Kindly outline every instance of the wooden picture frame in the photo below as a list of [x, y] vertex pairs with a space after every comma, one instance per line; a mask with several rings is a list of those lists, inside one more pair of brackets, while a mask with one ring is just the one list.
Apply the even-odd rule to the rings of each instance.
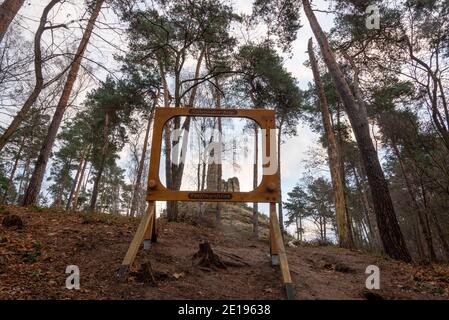
[[[275, 114], [274, 110], [256, 109], [209, 109], [187, 108], [156, 108], [154, 121], [149, 173], [148, 176], [148, 185], [146, 197], [147, 201], [173, 201], [218, 202], [279, 202], [279, 172], [278, 168], [274, 173], [266, 174], [273, 165], [277, 167], [277, 155], [270, 154], [271, 150], [278, 150], [272, 144], [276, 143], [273, 139], [276, 128], [275, 121]], [[241, 192], [181, 191], [170, 190], [164, 186], [160, 180], [159, 173], [163, 139], [163, 133], [164, 127], [169, 120], [178, 116], [193, 117], [221, 117], [244, 118], [250, 119], [254, 121], [258, 124], [263, 133], [262, 138], [262, 149], [267, 152], [266, 158], [273, 162], [263, 164], [262, 169], [262, 180], [257, 188], [249, 192]]]

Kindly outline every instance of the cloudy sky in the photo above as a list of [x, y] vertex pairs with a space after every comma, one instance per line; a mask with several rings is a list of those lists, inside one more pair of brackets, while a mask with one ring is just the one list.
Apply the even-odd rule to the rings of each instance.
[[[298, 128], [298, 136], [287, 139], [281, 146], [281, 157], [282, 161], [281, 166], [283, 196], [286, 200], [286, 193], [290, 191], [298, 181], [305, 170], [303, 161], [307, 158], [307, 151], [312, 147], [317, 146], [317, 136], [309, 130], [306, 124], [299, 123]], [[298, 82], [298, 84], [302, 89], [306, 89], [309, 83], [313, 78], [312, 71], [303, 64], [308, 60], [307, 49], [307, 43], [309, 38], [313, 36], [312, 32], [303, 12], [301, 14], [303, 27], [299, 30], [297, 40], [293, 43], [291, 55], [284, 55], [285, 65], [286, 69], [294, 75]], [[316, 13], [322, 28], [326, 31], [332, 27], [332, 16], [324, 13]], [[237, 9], [241, 12], [251, 14], [252, 2], [243, 0], [235, 2]], [[321, 9], [327, 9], [329, 4], [322, 0], [315, 0], [313, 4]]]

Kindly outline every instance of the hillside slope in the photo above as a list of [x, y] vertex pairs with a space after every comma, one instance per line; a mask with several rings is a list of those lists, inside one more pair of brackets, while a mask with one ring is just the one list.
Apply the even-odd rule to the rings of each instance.
[[[183, 223], [169, 223], [159, 221], [159, 242], [148, 251], [140, 251], [135, 263], [135, 267], [129, 278], [123, 282], [117, 282], [116, 273], [138, 223], [137, 219], [99, 215], [89, 216], [48, 210], [0, 206], [0, 220], [10, 213], [21, 217], [24, 223], [23, 229], [0, 227], [0, 299], [283, 299], [279, 271], [269, 265], [267, 240], [254, 241], [249, 239], [247, 232], [242, 232], [242, 225], [226, 223], [220, 230]], [[447, 265], [413, 266], [358, 252], [331, 247], [299, 247], [287, 249], [290, 266], [299, 299], [364, 299], [371, 297], [364, 292], [366, 266], [374, 264], [381, 268], [381, 289], [375, 293], [386, 299], [447, 299], [449, 295], [449, 269]], [[223, 257], [232, 257], [245, 262], [249, 265], [217, 270], [201, 269], [192, 265], [192, 257], [201, 241], [208, 241], [216, 253]], [[67, 265], [76, 265], [80, 267], [81, 290], [69, 290], [65, 288], [66, 270]], [[156, 280], [155, 286], [141, 281], [142, 275], [139, 271], [141, 264], [150, 261]]]

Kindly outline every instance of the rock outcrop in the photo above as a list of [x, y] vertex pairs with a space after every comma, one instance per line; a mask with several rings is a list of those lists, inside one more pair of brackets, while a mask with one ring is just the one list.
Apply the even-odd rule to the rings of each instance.
[[218, 164], [209, 164], [207, 173], [206, 182], [206, 190], [209, 191], [235, 192], [240, 192], [240, 186], [238, 177], [233, 177], [226, 180], [221, 179], [221, 187], [219, 191], [218, 187], [219, 173], [220, 168]]

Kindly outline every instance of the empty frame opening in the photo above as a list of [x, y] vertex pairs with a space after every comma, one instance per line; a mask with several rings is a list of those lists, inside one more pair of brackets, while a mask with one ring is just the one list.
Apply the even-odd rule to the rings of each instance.
[[262, 131], [255, 121], [245, 118], [208, 117], [200, 116], [176, 116], [167, 121], [162, 131], [162, 151], [160, 156], [159, 179], [164, 186], [170, 190], [179, 191], [243, 192], [249, 192], [253, 190], [260, 184], [262, 177]]

